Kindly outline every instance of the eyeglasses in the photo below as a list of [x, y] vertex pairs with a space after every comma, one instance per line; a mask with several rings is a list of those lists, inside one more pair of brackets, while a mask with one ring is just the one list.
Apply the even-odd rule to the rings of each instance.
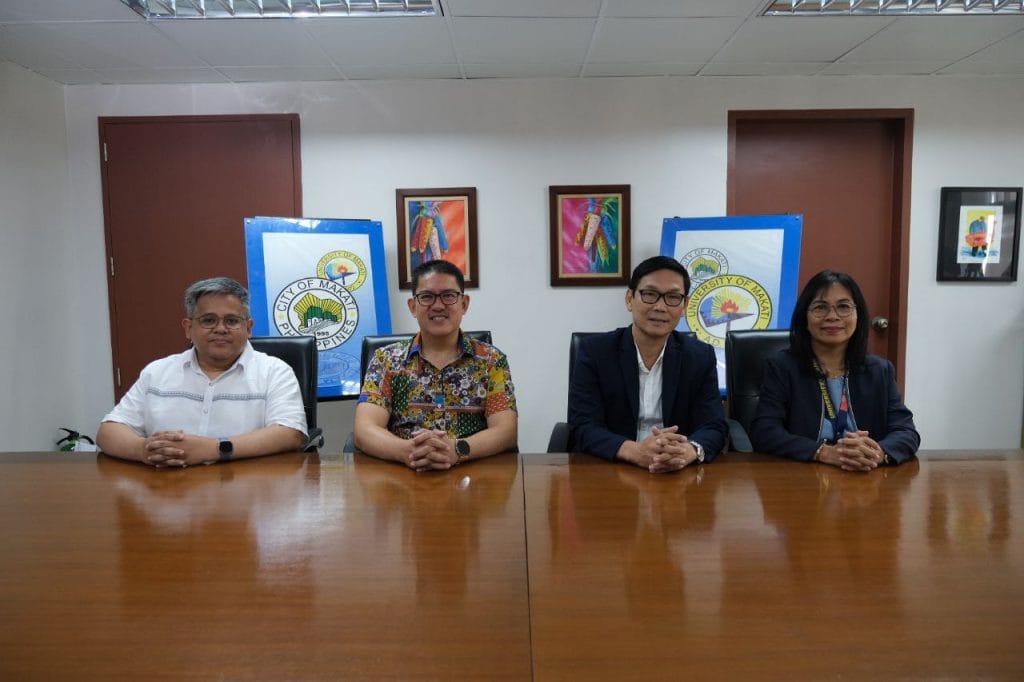
[[427, 307], [432, 306], [438, 298], [446, 306], [450, 306], [455, 304], [463, 295], [460, 291], [447, 290], [440, 293], [426, 291], [414, 294], [414, 297], [421, 306]]
[[653, 305], [657, 303], [659, 299], [663, 299], [666, 305], [670, 307], [678, 307], [683, 301], [685, 297], [682, 293], [676, 292], [670, 292], [662, 293], [652, 290], [641, 290], [637, 292], [642, 302], [646, 304]]
[[246, 321], [246, 318], [234, 315], [227, 315], [222, 318], [213, 314], [207, 314], [193, 319], [198, 323], [201, 328], [209, 330], [215, 329], [222, 321], [225, 328], [232, 331], [240, 329]]
[[843, 302], [833, 305], [823, 302], [817, 302], [808, 307], [808, 314], [817, 319], [825, 318], [833, 308], [840, 318], [848, 318], [856, 312], [856, 307], [853, 303]]

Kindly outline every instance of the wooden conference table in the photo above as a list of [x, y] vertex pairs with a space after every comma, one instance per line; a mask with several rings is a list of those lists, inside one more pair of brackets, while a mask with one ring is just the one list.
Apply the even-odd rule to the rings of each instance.
[[160, 470], [81, 453], [0, 454], [0, 679], [265, 680], [434, 679], [735, 679], [1024, 679], [1024, 453], [1004, 452], [924, 452], [921, 461], [864, 475], [750, 455], [725, 454], [715, 463], [664, 477], [579, 455], [505, 455], [436, 474], [421, 474], [357, 455], [330, 460], [296, 454], [182, 470]]

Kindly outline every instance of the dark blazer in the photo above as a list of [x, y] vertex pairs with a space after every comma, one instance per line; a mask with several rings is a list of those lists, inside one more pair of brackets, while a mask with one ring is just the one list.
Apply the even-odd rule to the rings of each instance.
[[[757, 411], [751, 425], [750, 438], [755, 451], [806, 461], [811, 460], [819, 445], [818, 436], [824, 411], [820, 388], [814, 375], [800, 367], [796, 357], [787, 348], [766, 361]], [[914, 425], [912, 413], [903, 403], [895, 382], [893, 363], [877, 356], [867, 354], [863, 368], [849, 375], [850, 406], [858, 429], [866, 431], [897, 464], [913, 457], [920, 444], [920, 437]]]
[[[570, 386], [569, 421], [573, 433], [571, 449], [614, 460], [621, 445], [628, 440], [636, 440], [639, 408], [639, 373], [636, 348], [630, 326], [583, 339], [578, 349]], [[674, 331], [667, 340], [663, 360], [662, 411], [664, 426], [678, 426], [681, 433], [704, 447], [706, 461], [712, 460], [725, 444], [727, 431], [718, 384], [715, 354], [710, 346]]]

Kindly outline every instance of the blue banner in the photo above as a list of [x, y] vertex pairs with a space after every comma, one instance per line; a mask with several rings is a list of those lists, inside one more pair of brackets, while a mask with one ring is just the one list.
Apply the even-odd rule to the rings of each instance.
[[718, 360], [719, 384], [723, 391], [725, 386], [724, 342], [727, 331], [746, 329], [788, 329], [797, 294], [802, 223], [802, 215], [771, 215], [700, 218], [668, 218], [663, 221], [661, 254], [675, 258], [686, 267], [691, 276], [690, 299], [679, 329], [694, 331], [699, 339], [713, 346]]
[[364, 336], [392, 333], [381, 222], [361, 220], [256, 217], [245, 219], [247, 263], [255, 336], [312, 336], [316, 338], [319, 355], [318, 399], [349, 398], [358, 396], [361, 380], [359, 370], [361, 342]]

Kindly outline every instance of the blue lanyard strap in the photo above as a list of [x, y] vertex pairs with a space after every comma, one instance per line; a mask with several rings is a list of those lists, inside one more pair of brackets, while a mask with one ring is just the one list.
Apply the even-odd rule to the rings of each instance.
[[813, 362], [813, 366], [817, 374], [817, 381], [824, 405], [826, 416], [833, 428], [833, 439], [837, 440], [842, 437], [845, 432], [848, 421], [848, 372], [844, 372], [840, 406], [837, 411], [828, 390], [826, 376], [816, 358]]

